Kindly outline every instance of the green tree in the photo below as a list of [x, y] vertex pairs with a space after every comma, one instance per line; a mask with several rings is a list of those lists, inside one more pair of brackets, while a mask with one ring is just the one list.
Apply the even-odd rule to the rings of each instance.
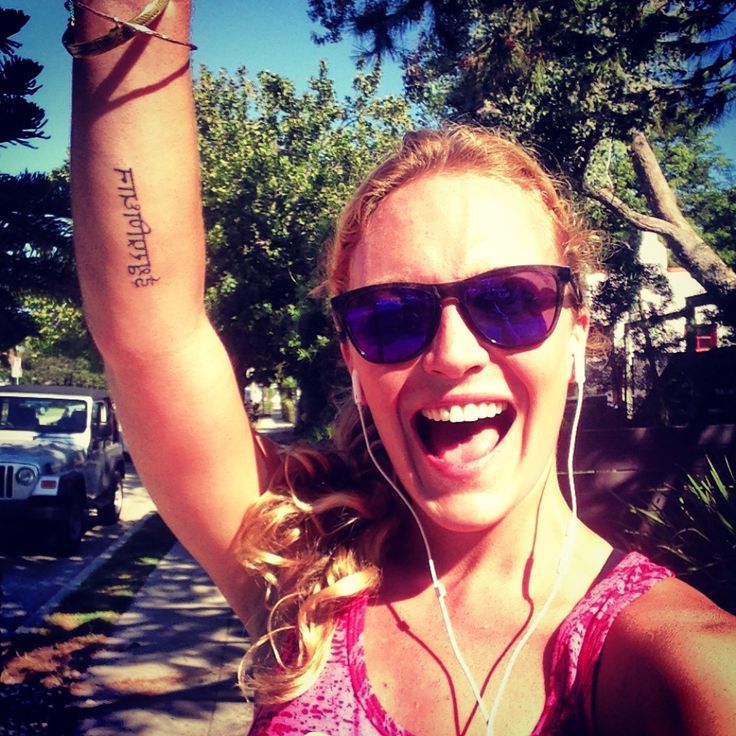
[[79, 293], [75, 275], [72, 248], [68, 181], [62, 175], [25, 173], [15, 176], [0, 174], [0, 349], [16, 344], [25, 337], [36, 332], [37, 326], [33, 315], [23, 304], [25, 297], [35, 294], [73, 299], [79, 304]]
[[[683, 128], [699, 130], [717, 120], [736, 96], [734, 3], [712, 0], [665, 1], [635, 0], [375, 0], [310, 0], [311, 16], [322, 23], [326, 32], [319, 40], [334, 41], [345, 31], [362, 39], [365, 57], [379, 58], [386, 53], [398, 55], [403, 63], [408, 94], [431, 113], [508, 128], [522, 141], [535, 147], [548, 167], [568, 175], [579, 190], [634, 227], [662, 234], [675, 257], [696, 277], [719, 303], [729, 307], [736, 293], [736, 276], [686, 217], [655, 156], [649, 136], [666, 137]], [[626, 142], [645, 209], [634, 209], [620, 196], [619, 183], [590, 165], [613, 142]]]
[[70, 356], [89, 355], [92, 348], [91, 338], [86, 327], [83, 314], [77, 302], [68, 298], [51, 297], [35, 294], [24, 296], [22, 304], [24, 310], [33, 315], [37, 322], [36, 334], [26, 340], [26, 348], [35, 353], [48, 354], [55, 352]]
[[[695, 226], [703, 239], [729, 266], [736, 261], [736, 168], [714, 144], [712, 133], [683, 128], [673, 129], [669, 136], [653, 138], [652, 144], [669, 185], [676, 191], [682, 211]], [[630, 222], [617, 217], [595, 200], [588, 200], [588, 213], [597, 228], [608, 233], [607, 262], [609, 277], [597, 297], [599, 323], [611, 325], [635, 305], [635, 301], [643, 286], [662, 293], [668, 290], [660, 275], [638, 262], [638, 252], [628, 244], [638, 241], [638, 231]], [[612, 143], [591, 159], [589, 166], [592, 175], [616, 182], [617, 195], [626, 206], [636, 211], [644, 210], [648, 204], [641, 191], [627, 148], [623, 143]]]
[[[736, 264], [736, 166], [725, 157], [715, 145], [709, 132], [698, 132], [685, 128], [664, 140], [656, 148], [667, 181], [677, 194], [683, 213], [695, 226], [704, 239], [732, 269]], [[640, 208], [644, 207], [645, 203], [641, 203]]]
[[12, 38], [23, 28], [30, 18], [20, 10], [0, 8], [0, 102], [4, 114], [0, 118], [0, 148], [6, 147], [10, 143], [29, 145], [30, 140], [48, 137], [41, 132], [46, 122], [44, 111], [29, 98], [40, 89], [36, 79], [44, 67], [32, 60], [18, 56], [15, 52], [21, 44]]
[[203, 198], [208, 242], [207, 299], [210, 313], [228, 348], [239, 380], [245, 384], [247, 374], [263, 382], [294, 377], [303, 391], [299, 419], [306, 425], [318, 424], [336, 376], [337, 350], [332, 337], [334, 332], [320, 300], [309, 296], [319, 281], [319, 256], [337, 213], [354, 185], [411, 123], [405, 101], [376, 95], [380, 73], [357, 74], [352, 97], [339, 101], [324, 63], [303, 93], [298, 93], [290, 80], [265, 71], [251, 79], [244, 68], [231, 75], [202, 68], [195, 89], [202, 167]]
[[[33, 314], [24, 303], [25, 298], [34, 294], [79, 300], [72, 253], [68, 176], [62, 171], [47, 174], [25, 172], [16, 176], [0, 173], [0, 352], [20, 342], [27, 336], [36, 333], [38, 326]], [[45, 121], [43, 110], [28, 98], [38, 92], [37, 78], [43, 68], [37, 62], [17, 56], [15, 50], [21, 45], [11, 37], [22, 29], [30, 17], [20, 11], [0, 8], [0, 105], [3, 111], [0, 121], [0, 149], [10, 144], [31, 146], [33, 140], [46, 137], [42, 131]]]
[[104, 386], [103, 366], [102, 361], [87, 329], [81, 308], [75, 299], [37, 294], [23, 296], [22, 306], [26, 313], [33, 315], [35, 326], [34, 334], [24, 339], [24, 380], [34, 383], [89, 386], [100, 387]]

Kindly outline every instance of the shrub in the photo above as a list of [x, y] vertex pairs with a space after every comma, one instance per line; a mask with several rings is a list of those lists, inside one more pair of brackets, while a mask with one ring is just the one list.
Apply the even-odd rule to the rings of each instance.
[[653, 503], [647, 508], [632, 507], [632, 511], [642, 520], [642, 527], [636, 534], [636, 546], [658, 561], [667, 566], [726, 610], [736, 614], [736, 478], [728, 459], [724, 459], [723, 470], [719, 471], [709, 459], [709, 472], [702, 478], [688, 477], [681, 487], [670, 488], [660, 492], [659, 503]]
[[88, 359], [81, 357], [73, 359], [65, 356], [45, 356], [41, 355], [30, 358], [24, 368], [23, 382], [28, 383], [54, 385], [70, 385], [97, 388], [105, 388], [105, 379], [104, 374], [95, 370]]
[[296, 406], [294, 400], [288, 396], [281, 399], [281, 409], [282, 419], [293, 424], [296, 420]]

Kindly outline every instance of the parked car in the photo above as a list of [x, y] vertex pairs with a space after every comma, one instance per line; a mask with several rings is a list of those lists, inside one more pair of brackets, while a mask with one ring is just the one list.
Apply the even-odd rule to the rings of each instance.
[[109, 524], [117, 522], [122, 508], [125, 467], [122, 438], [112, 402], [106, 391], [75, 387], [21, 385], [0, 387], [0, 522], [37, 528], [42, 524], [49, 525], [55, 547], [64, 553], [76, 550], [87, 527], [87, 512], [94, 510], [100, 523]]

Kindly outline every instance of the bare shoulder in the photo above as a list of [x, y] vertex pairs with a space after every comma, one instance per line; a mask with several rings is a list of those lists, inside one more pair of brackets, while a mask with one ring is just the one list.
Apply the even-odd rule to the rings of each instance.
[[713, 736], [733, 734], [736, 726], [736, 618], [721, 609], [692, 587], [676, 579], [668, 579], [659, 583], [624, 610], [613, 625], [602, 654], [596, 693], [596, 714], [600, 734], [709, 734]]

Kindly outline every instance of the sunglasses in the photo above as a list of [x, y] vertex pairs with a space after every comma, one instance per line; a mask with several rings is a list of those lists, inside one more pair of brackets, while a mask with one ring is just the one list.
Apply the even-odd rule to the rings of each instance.
[[581, 300], [568, 267], [553, 265], [524, 265], [495, 269], [458, 281], [440, 284], [427, 284], [400, 282], [367, 286], [340, 294], [331, 300], [340, 338], [348, 338], [361, 356], [370, 362], [382, 364], [398, 363], [413, 359], [425, 351], [435, 337], [439, 325], [443, 303], [449, 299], [456, 304], [465, 322], [478, 338], [501, 348], [512, 349], [527, 348], [543, 342], [553, 331], [560, 314], [566, 284], [573, 286], [577, 303]]

